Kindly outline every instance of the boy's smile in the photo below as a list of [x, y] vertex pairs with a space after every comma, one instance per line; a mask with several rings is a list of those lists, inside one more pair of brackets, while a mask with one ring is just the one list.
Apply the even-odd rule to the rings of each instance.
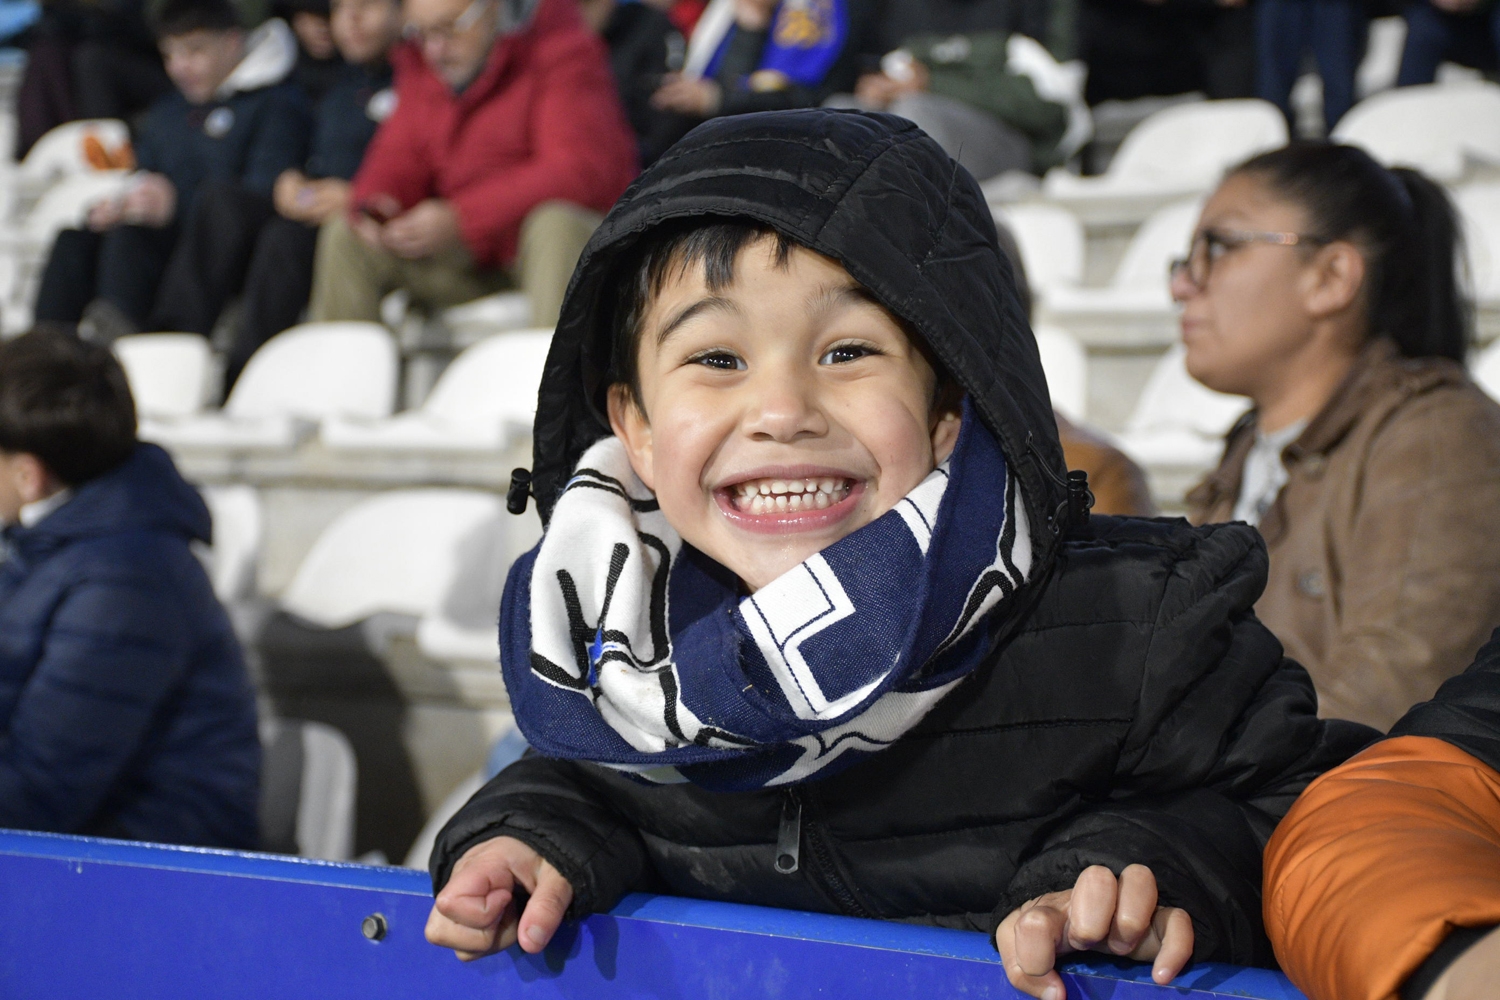
[[797, 246], [779, 260], [776, 240], [767, 236], [747, 245], [737, 259], [731, 284], [710, 290], [701, 263], [673, 272], [642, 318], [637, 354], [641, 405], [633, 403], [627, 386], [615, 385], [610, 394], [610, 419], [642, 481], [655, 492], [663, 513], [683, 539], [736, 573], [752, 591], [889, 510], [950, 453], [960, 425], [956, 408], [935, 408], [938, 376], [902, 326], [833, 260]]

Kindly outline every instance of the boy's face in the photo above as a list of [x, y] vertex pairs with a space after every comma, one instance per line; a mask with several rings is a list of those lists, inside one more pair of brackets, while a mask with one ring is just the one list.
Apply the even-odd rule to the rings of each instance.
[[665, 517], [683, 539], [737, 574], [751, 590], [759, 589], [810, 556], [887, 512], [949, 454], [959, 432], [958, 413], [934, 411], [935, 372], [901, 327], [836, 261], [795, 246], [783, 266], [776, 262], [776, 240], [766, 237], [746, 247], [736, 262], [734, 283], [716, 293], [708, 288], [701, 264], [673, 276], [650, 305], [641, 324], [638, 365], [642, 410], [622, 384], [610, 388], [611, 427], [625, 443], [634, 471], [655, 493]]
[[398, 40], [402, 26], [400, 5], [396, 0], [333, 0], [331, 25], [334, 39], [340, 53], [348, 62], [361, 65], [373, 63], [385, 57], [390, 47]]
[[22, 507], [42, 499], [61, 488], [37, 456], [24, 452], [11, 452], [0, 450], [0, 524], [18, 524]]
[[238, 30], [224, 31], [194, 30], [183, 34], [166, 36], [160, 40], [160, 47], [167, 72], [173, 83], [191, 104], [205, 104], [242, 59], [244, 52], [244, 33]]

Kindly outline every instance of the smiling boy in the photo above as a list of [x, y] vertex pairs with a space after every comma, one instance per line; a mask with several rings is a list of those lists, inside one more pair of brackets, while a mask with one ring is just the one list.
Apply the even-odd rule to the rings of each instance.
[[898, 118], [819, 111], [736, 117], [702, 127], [649, 170], [610, 215], [579, 264], [538, 398], [534, 491], [548, 531], [512, 570], [501, 614], [502, 665], [518, 722], [535, 750], [480, 790], [440, 835], [431, 863], [437, 897], [427, 936], [469, 959], [515, 942], [539, 952], [564, 918], [610, 908], [627, 891], [650, 891], [986, 930], [1019, 989], [1061, 1000], [1056, 955], [1089, 948], [1154, 962], [1157, 981], [1170, 980], [1191, 957], [1248, 963], [1269, 960], [1259, 915], [1260, 848], [1298, 789], [1367, 738], [1361, 728], [1318, 722], [1309, 681], [1250, 612], [1265, 578], [1265, 551], [1251, 530], [1080, 517], [1071, 505], [1041, 367], [977, 184], [920, 131]]

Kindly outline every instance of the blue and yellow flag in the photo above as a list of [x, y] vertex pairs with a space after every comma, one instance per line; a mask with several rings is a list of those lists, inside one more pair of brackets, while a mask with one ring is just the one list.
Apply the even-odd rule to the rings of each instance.
[[[768, 39], [755, 73], [750, 80], [753, 89], [771, 89], [759, 83], [763, 80], [780, 80], [813, 88], [820, 84], [839, 55], [849, 36], [849, 18], [845, 0], [783, 0], [773, 17]], [[731, 28], [724, 38], [705, 72], [705, 76], [713, 76], [737, 28]]]

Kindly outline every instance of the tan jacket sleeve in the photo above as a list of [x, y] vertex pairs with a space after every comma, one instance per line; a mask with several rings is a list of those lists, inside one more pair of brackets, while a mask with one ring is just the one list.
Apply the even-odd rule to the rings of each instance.
[[1461, 672], [1500, 620], [1500, 533], [1494, 529], [1495, 511], [1500, 510], [1500, 434], [1492, 407], [1472, 389], [1442, 389], [1413, 399], [1371, 441], [1355, 498], [1336, 589], [1338, 629], [1328, 642], [1318, 678], [1322, 716], [1354, 719], [1384, 730], [1414, 704], [1430, 698], [1444, 679]]
[[1276, 831], [1266, 850], [1264, 913], [1266, 928], [1284, 972], [1313, 1000], [1388, 1000], [1454, 927], [1500, 924], [1500, 773], [1446, 742], [1434, 738], [1410, 736], [1383, 741], [1318, 779], [1303, 793]]

